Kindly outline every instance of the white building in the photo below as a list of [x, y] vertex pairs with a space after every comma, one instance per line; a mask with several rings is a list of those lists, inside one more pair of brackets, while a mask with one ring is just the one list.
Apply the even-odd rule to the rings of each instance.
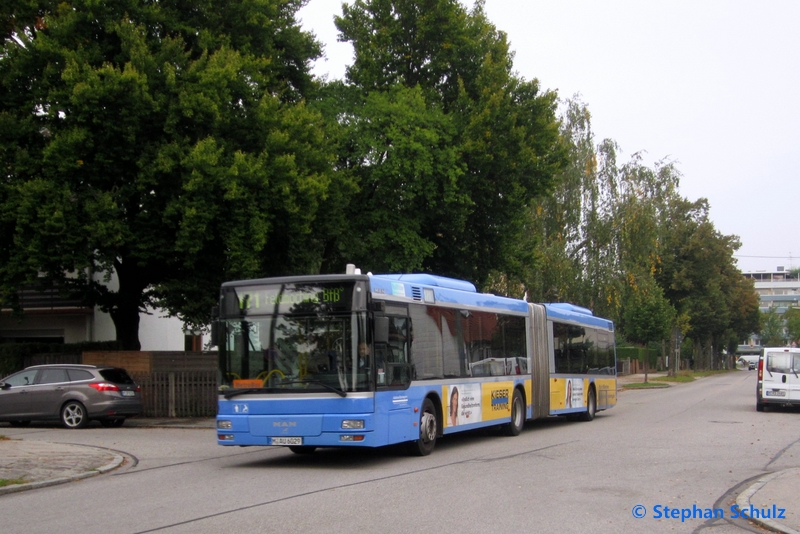
[[[12, 315], [11, 310], [3, 309], [0, 315], [0, 343], [19, 342], [70, 343], [94, 341], [112, 341], [116, 339], [116, 331], [111, 317], [99, 309], [82, 306], [80, 302], [60, 297], [55, 290], [41, 292], [37, 291], [20, 291], [20, 299], [24, 312], [21, 319]], [[170, 317], [162, 310], [150, 310], [140, 314], [139, 337], [142, 351], [181, 351], [186, 350], [197, 351], [202, 350], [203, 336], [184, 331], [183, 323], [178, 318]], [[117, 282], [115, 276], [108, 284], [112, 290], [116, 289]]]
[[780, 266], [774, 271], [758, 271], [742, 273], [747, 278], [754, 279], [755, 287], [760, 299], [760, 311], [765, 312], [772, 307], [777, 308], [778, 313], [782, 314], [790, 307], [800, 307], [800, 277], [797, 272], [791, 272]]

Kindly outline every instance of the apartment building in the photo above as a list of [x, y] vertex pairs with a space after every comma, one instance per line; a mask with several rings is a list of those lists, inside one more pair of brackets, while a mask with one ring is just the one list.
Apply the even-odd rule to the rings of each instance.
[[759, 295], [761, 312], [765, 312], [771, 308], [776, 308], [781, 315], [790, 307], [800, 307], [800, 270], [788, 270], [781, 265], [773, 271], [758, 271], [742, 273], [746, 277], [754, 280], [756, 291]]
[[[90, 341], [112, 341], [116, 339], [116, 331], [111, 317], [96, 307], [86, 307], [79, 301], [62, 298], [55, 289], [47, 291], [22, 290], [19, 295], [24, 313], [21, 318], [13, 315], [9, 309], [3, 309], [0, 313], [0, 343], [29, 342], [58, 343], [74, 343]], [[177, 318], [168, 316], [163, 310], [150, 309], [140, 314], [139, 337], [142, 351], [200, 351], [203, 346], [203, 337], [198, 333], [184, 331], [183, 323]], [[108, 283], [110, 289], [117, 289], [117, 280], [113, 277]]]

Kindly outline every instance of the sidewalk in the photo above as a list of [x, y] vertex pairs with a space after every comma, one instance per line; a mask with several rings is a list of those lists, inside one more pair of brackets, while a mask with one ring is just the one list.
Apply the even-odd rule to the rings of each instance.
[[796, 503], [798, 487], [800, 489], [800, 468], [790, 468], [763, 476], [739, 496], [736, 502], [740, 510], [746, 510], [748, 514], [753, 510], [752, 517], [758, 514], [762, 517], [753, 521], [775, 531], [790, 534], [800, 534], [800, 513], [792, 504]]

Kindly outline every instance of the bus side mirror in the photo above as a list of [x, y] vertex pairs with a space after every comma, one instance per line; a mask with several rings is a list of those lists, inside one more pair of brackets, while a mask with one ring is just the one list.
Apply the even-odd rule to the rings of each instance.
[[374, 336], [373, 343], [388, 343], [389, 339], [389, 318], [384, 316], [379, 316], [374, 318]]

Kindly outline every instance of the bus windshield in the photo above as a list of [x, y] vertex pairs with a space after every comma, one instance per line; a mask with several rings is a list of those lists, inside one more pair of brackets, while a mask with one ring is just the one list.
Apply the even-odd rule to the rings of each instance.
[[369, 353], [363, 348], [368, 346], [367, 331], [367, 317], [365, 311], [338, 314], [306, 315], [250, 316], [223, 321], [224, 340], [220, 347], [220, 387], [222, 391], [233, 389], [262, 390], [266, 393], [285, 393], [314, 391], [341, 392], [369, 391], [371, 387]]

